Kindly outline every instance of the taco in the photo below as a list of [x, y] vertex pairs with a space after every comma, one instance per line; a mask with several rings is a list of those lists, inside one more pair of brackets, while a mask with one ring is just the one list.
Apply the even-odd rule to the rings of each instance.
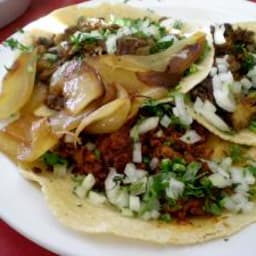
[[228, 24], [218, 25], [212, 28], [212, 32], [214, 39], [215, 56], [214, 57], [214, 64], [208, 76], [189, 93], [191, 99], [192, 113], [194, 117], [212, 132], [222, 138], [236, 143], [248, 145], [256, 145], [255, 126], [256, 110], [255, 106], [256, 100], [255, 96], [256, 80], [256, 24], [252, 22], [233, 25]]
[[[65, 28], [55, 34], [37, 28], [33, 23], [25, 32], [33, 46], [10, 37], [4, 44], [23, 51], [3, 80], [0, 98], [1, 125], [0, 136], [0, 149], [23, 168], [22, 175], [39, 183], [51, 209], [62, 223], [78, 231], [97, 233], [106, 233], [163, 243], [174, 243], [178, 244], [193, 243], [231, 234], [255, 220], [253, 199], [254, 195], [255, 175], [254, 148], [239, 147], [223, 141], [210, 134], [206, 129], [192, 119], [185, 104], [184, 95], [177, 92], [186, 92], [208, 75], [213, 59], [213, 48], [205, 33], [187, 24], [176, 24], [171, 19], [171, 25], [162, 25], [166, 20], [150, 13], [135, 9], [126, 5], [104, 5], [93, 8], [74, 6], [62, 9], [41, 20], [42, 24], [47, 24], [46, 20], [57, 21], [58, 27], [53, 21], [52, 28]], [[166, 96], [170, 90], [176, 92], [171, 100], [155, 101]]]
[[22, 163], [23, 175], [27, 178], [39, 183], [49, 206], [60, 222], [71, 228], [82, 232], [97, 233], [109, 233], [130, 238], [146, 240], [160, 243], [189, 244], [230, 235], [256, 220], [254, 201], [256, 180], [255, 149], [236, 145], [223, 141], [211, 134], [202, 126], [191, 118], [184, 103], [184, 96], [178, 93], [174, 98], [162, 101], [147, 100], [136, 116], [117, 131], [109, 134], [90, 134], [85, 130], [80, 136], [80, 143], [74, 144], [74, 140], [68, 135], [61, 139], [58, 144], [34, 162]]

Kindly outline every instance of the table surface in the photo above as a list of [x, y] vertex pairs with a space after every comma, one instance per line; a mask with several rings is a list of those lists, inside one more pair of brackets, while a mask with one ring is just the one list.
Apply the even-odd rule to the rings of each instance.
[[[24, 256], [22, 255], [31, 256], [37, 255], [42, 256], [54, 256], [55, 254], [51, 253], [25, 238], [12, 229], [6, 224], [0, 220], [0, 255], [5, 256]], [[15, 21], [0, 30], [0, 42], [25, 25], [34, 20], [44, 15], [57, 8], [76, 3], [82, 2], [85, 0], [32, 0], [32, 4], [25, 13], [24, 15], [23, 15]], [[252, 0], [252, 1], [256, 3], [256, 0]]]

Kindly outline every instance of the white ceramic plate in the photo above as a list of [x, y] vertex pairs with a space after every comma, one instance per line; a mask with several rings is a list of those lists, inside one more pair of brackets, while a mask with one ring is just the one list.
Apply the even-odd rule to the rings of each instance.
[[[12, 226], [16, 230], [35, 242], [48, 249], [61, 255], [98, 256], [106, 255], [117, 256], [153, 255], [170, 256], [170, 255], [181, 256], [189, 255], [192, 256], [234, 256], [239, 255], [254, 256], [256, 251], [256, 245], [255, 241], [256, 233], [256, 225], [252, 225], [233, 236], [227, 241], [221, 239], [193, 246], [168, 246], [158, 245], [104, 235], [83, 235], [61, 226], [49, 211], [41, 193], [39, 188], [35, 185], [25, 180], [19, 175], [15, 166], [7, 159], [0, 154], [0, 214], [1, 218]], [[233, 22], [253, 20], [256, 21], [256, 4], [237, 0], [227, 0], [223, 1], [219, 0], [210, 1], [202, 0], [159, 0], [135, 1], [131, 0], [129, 3], [158, 11], [162, 14], [172, 16], [183, 19], [190, 19], [204, 23], [215, 22]], [[0, 51], [0, 74], [1, 72], [1, 65], [10, 61], [5, 48]], [[103, 1], [99, 0], [90, 2], [89, 5], [93, 5]], [[116, 1], [107, 1], [110, 2], [118, 2]]]

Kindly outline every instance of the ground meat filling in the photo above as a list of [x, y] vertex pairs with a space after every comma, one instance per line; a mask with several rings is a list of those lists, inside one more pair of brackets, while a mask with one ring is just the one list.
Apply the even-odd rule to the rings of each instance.
[[100, 137], [96, 142], [97, 147], [101, 153], [104, 166], [109, 166], [113, 167], [119, 172], [123, 172], [124, 169], [126, 164], [132, 161], [132, 140], [129, 134], [129, 130], [126, 126], [118, 131], [111, 134]]
[[197, 123], [194, 128], [200, 136], [201, 140], [197, 143], [189, 145], [180, 140], [180, 138], [184, 133], [184, 131], [178, 131], [174, 128], [162, 129], [163, 135], [161, 136], [157, 136], [157, 132], [153, 131], [154, 132], [149, 132], [141, 136], [140, 140], [143, 146], [142, 149], [143, 154], [151, 159], [155, 157], [155, 158], [162, 159], [167, 158], [171, 159], [178, 158], [184, 158], [186, 162], [190, 162], [195, 161], [200, 158], [208, 159], [211, 154], [211, 150], [207, 149], [205, 144], [208, 135], [208, 131], [199, 125]]

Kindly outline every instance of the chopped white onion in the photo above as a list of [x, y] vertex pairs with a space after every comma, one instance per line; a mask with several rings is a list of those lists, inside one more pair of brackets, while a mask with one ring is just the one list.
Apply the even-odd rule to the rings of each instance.
[[91, 190], [94, 185], [95, 185], [96, 181], [96, 180], [93, 174], [92, 175], [91, 173], [87, 175], [84, 179], [81, 185], [83, 187], [87, 189], [88, 191]]
[[243, 169], [238, 167], [233, 167], [230, 169], [231, 179], [233, 184], [241, 184], [241, 183], [243, 179]]
[[224, 44], [226, 41], [225, 36], [224, 38], [225, 26], [223, 25], [216, 25], [215, 27], [214, 36], [213, 34], [215, 44], [218, 45]]
[[56, 176], [60, 177], [64, 177], [67, 173], [67, 165], [63, 164], [64, 165], [57, 164], [53, 166], [53, 172]]
[[175, 100], [175, 107], [173, 108], [173, 112], [175, 116], [179, 118], [181, 123], [188, 126], [189, 125], [193, 122], [193, 120], [191, 116], [189, 114], [187, 110], [187, 108], [184, 102], [184, 96], [181, 94], [176, 94], [174, 98]]
[[150, 162], [149, 165], [149, 166], [151, 170], [155, 170], [157, 167], [159, 163], [159, 159], [155, 157], [153, 157]]
[[85, 144], [85, 148], [90, 151], [94, 151], [96, 147], [96, 145], [94, 143], [88, 142]]
[[217, 73], [217, 68], [216, 67], [212, 67], [210, 71], [210, 76], [212, 77], [216, 75]]
[[228, 71], [228, 67], [224, 64], [220, 64], [219, 63], [218, 68], [219, 73], [224, 73]]
[[148, 118], [142, 121], [142, 122], [139, 126], [139, 134], [143, 134], [148, 132], [154, 129], [158, 126], [159, 122], [159, 117], [152, 117]]
[[200, 135], [194, 130], [187, 130], [184, 135], [180, 137], [180, 140], [184, 142], [185, 143], [189, 144], [193, 144], [199, 142], [201, 139]]
[[156, 210], [151, 210], [153, 211], [148, 211], [144, 213], [141, 217], [142, 219], [147, 220], [154, 219], [158, 219], [160, 215], [160, 213]]
[[65, 134], [64, 139], [65, 143], [73, 143], [74, 141], [74, 136], [73, 136], [69, 134]]
[[81, 185], [75, 188], [74, 192], [77, 196], [81, 198], [85, 198], [90, 190], [92, 189], [96, 182], [95, 177], [94, 178], [93, 174], [88, 174], [84, 179]]
[[134, 163], [141, 163], [142, 161], [142, 146], [140, 142], [137, 142], [133, 144], [133, 151], [132, 158]]
[[210, 169], [213, 173], [217, 173], [228, 179], [230, 178], [229, 170], [230, 170], [232, 162], [231, 158], [225, 158], [219, 163], [218, 163], [214, 161], [207, 161], [207, 163]]
[[209, 101], [207, 99], [204, 103], [198, 96], [194, 104], [194, 109], [197, 113], [201, 115], [208, 121], [217, 128], [223, 131], [230, 131], [230, 129], [226, 123], [217, 115], [215, 113], [216, 109], [214, 105]]
[[127, 189], [123, 188], [125, 189], [120, 189], [118, 195], [117, 193], [115, 198], [112, 198], [112, 202], [110, 203], [112, 203], [118, 207], [119, 208], [128, 208], [129, 204], [129, 195]]
[[140, 124], [136, 124], [131, 130], [130, 133], [130, 137], [132, 137], [135, 141], [139, 135], [142, 134], [146, 133], [156, 128], [158, 128], [157, 127], [159, 123], [159, 117], [150, 117], [143, 120]]
[[129, 198], [129, 207], [132, 211], [139, 212], [141, 204], [140, 203], [140, 198], [137, 196], [130, 195]]
[[185, 186], [185, 184], [183, 182], [179, 181], [174, 178], [171, 177], [169, 181], [169, 185], [166, 189], [166, 193], [167, 197], [172, 198], [170, 199], [175, 199], [175, 200], [179, 198], [183, 193]]
[[224, 176], [219, 173], [214, 173], [212, 174], [208, 177], [212, 184], [214, 186], [218, 188], [224, 188], [230, 186], [232, 184], [230, 179]]
[[236, 102], [233, 94], [230, 88], [230, 83], [233, 83], [233, 77], [230, 71], [229, 73], [224, 73], [217, 75], [214, 76], [212, 80], [213, 88], [213, 94], [215, 99], [218, 106], [225, 110], [229, 112], [234, 112], [236, 108]]
[[163, 136], [164, 134], [162, 130], [158, 130], [155, 135], [158, 139], [159, 138]]
[[117, 39], [118, 39], [117, 35], [111, 34], [113, 35], [110, 35], [107, 39], [105, 43], [106, 45], [106, 49], [108, 53], [108, 54], [112, 54], [116, 52], [117, 46]]
[[168, 128], [171, 123], [171, 121], [170, 117], [169, 117], [166, 115], [165, 115], [161, 118], [160, 123], [163, 127]]
[[235, 212], [237, 213], [241, 211], [244, 212], [248, 212], [252, 209], [254, 205], [252, 202], [248, 201], [248, 198], [242, 194], [238, 193], [235, 194], [231, 196], [227, 197], [226, 196], [223, 200], [223, 204], [226, 209], [230, 211]]
[[102, 204], [106, 202], [106, 197], [104, 195], [97, 193], [93, 191], [90, 191], [88, 195], [88, 197], [89, 201], [93, 204], [98, 205]]
[[123, 175], [117, 173], [115, 169], [113, 168], [109, 168], [109, 170], [110, 170], [108, 175], [106, 179], [105, 180], [105, 187], [106, 191], [114, 189], [120, 182], [116, 181], [113, 180], [117, 177], [122, 179]]
[[253, 84], [252, 83], [248, 78], [245, 77], [240, 80], [240, 82], [242, 87], [246, 92], [247, 90], [248, 92], [249, 88], [250, 90]]
[[251, 185], [255, 184], [256, 180], [253, 174], [248, 170], [244, 170], [244, 175], [243, 179], [245, 184]]
[[146, 176], [147, 174], [147, 172], [143, 170], [137, 169], [136, 170], [136, 166], [132, 163], [127, 163], [125, 167], [124, 172], [126, 176], [123, 182], [126, 184], [133, 183], [134, 183], [140, 180]]
[[247, 73], [247, 77], [251, 78], [252, 79], [256, 77], [256, 65]]
[[234, 94], [238, 94], [239, 95], [241, 93], [242, 89], [242, 84], [240, 82], [236, 81], [234, 81], [230, 89], [231, 89]]

